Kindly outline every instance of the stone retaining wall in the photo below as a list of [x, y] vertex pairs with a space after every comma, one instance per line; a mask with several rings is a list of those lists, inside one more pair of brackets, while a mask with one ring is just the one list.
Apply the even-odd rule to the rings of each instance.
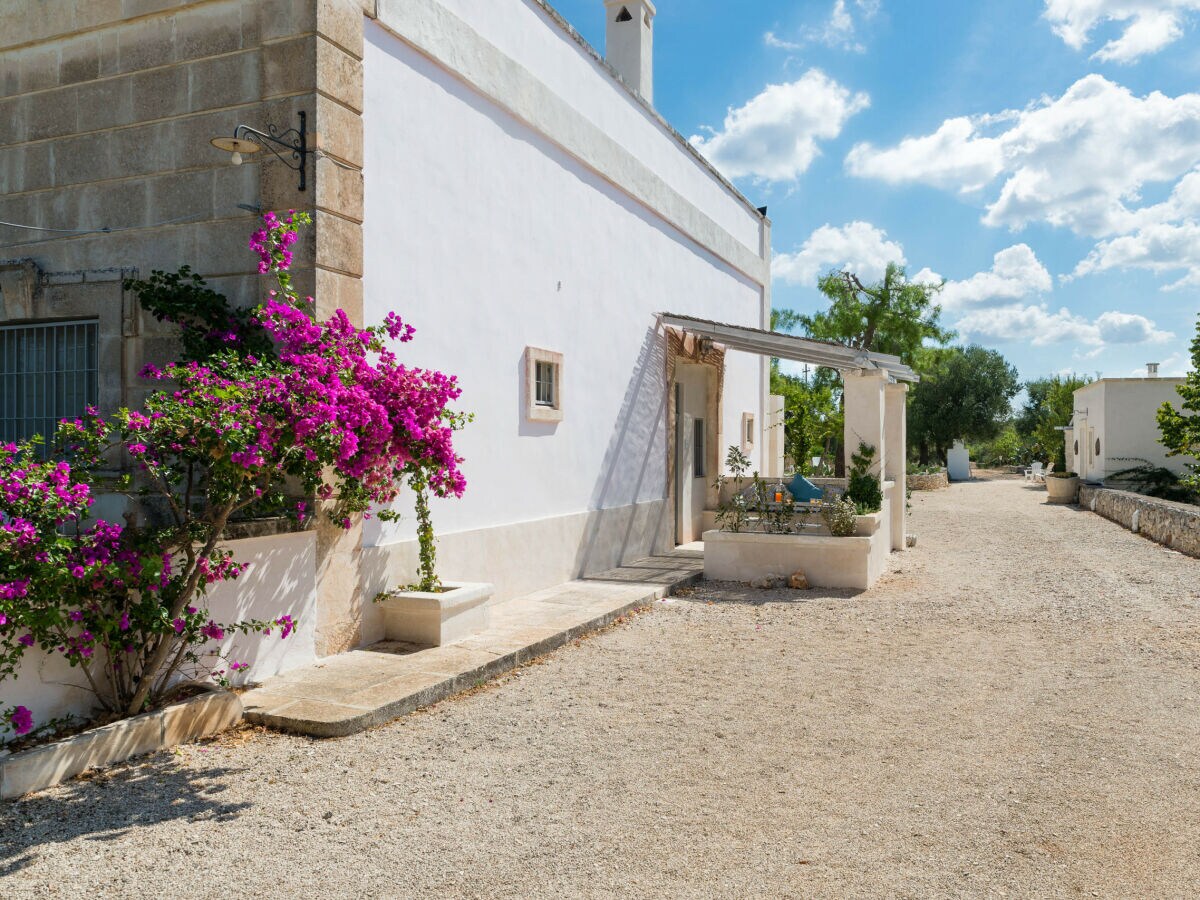
[[1200, 557], [1200, 506], [1175, 502], [1149, 497], [1131, 492], [1080, 484], [1079, 493], [1079, 504], [1156, 542], [1193, 557]]
[[926, 491], [944, 489], [949, 487], [948, 475], [944, 472], [928, 474], [909, 475], [907, 479], [908, 487], [913, 491]]

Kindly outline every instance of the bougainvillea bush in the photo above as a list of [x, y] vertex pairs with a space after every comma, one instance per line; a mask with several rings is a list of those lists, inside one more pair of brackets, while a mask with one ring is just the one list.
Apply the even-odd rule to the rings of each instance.
[[[14, 677], [22, 656], [35, 647], [80, 668], [99, 703], [112, 717], [133, 715], [163, 701], [187, 679], [225, 674], [216, 649], [229, 633], [268, 632], [286, 638], [296, 626], [290, 615], [230, 623], [214, 622], [204, 603], [210, 585], [240, 576], [242, 567], [220, 543], [230, 517], [265, 501], [281, 504], [299, 487], [342, 527], [350, 527], [353, 516], [381, 506], [380, 518], [397, 517], [388, 507], [405, 481], [415, 481], [438, 496], [460, 496], [465, 485], [451, 437], [467, 418], [448, 409], [461, 393], [453, 376], [402, 365], [388, 343], [411, 341], [414, 330], [393, 313], [379, 326], [358, 330], [340, 309], [324, 322], [311, 318], [312, 298], [298, 298], [287, 274], [297, 227], [310, 221], [305, 214], [268, 215], [249, 243], [260, 256], [260, 271], [276, 273], [278, 286], [254, 312], [218, 340], [210, 353], [159, 369], [148, 365], [142, 375], [161, 384], [140, 411], [121, 410], [106, 421], [91, 410], [78, 420], [61, 422], [51, 458], [44, 462], [31, 444], [0, 447], [0, 681]], [[135, 500], [122, 523], [97, 520], [89, 513], [114, 448], [134, 461], [134, 475], [119, 487]], [[0, 733], [25, 734], [35, 725], [27, 708], [0, 706]], [[213, 315], [201, 319], [176, 318], [190, 349], [203, 343], [187, 339], [188, 328], [201, 328], [212, 339]], [[247, 353], [246, 345], [265, 346], [257, 327], [269, 337], [270, 353]], [[234, 671], [246, 664], [227, 660]]]

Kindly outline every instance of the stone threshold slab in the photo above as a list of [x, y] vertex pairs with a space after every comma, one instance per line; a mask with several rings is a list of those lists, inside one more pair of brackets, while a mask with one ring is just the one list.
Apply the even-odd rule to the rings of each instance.
[[106, 767], [126, 760], [213, 735], [238, 725], [242, 719], [242, 704], [238, 696], [225, 691], [210, 691], [161, 709], [92, 729], [55, 742], [13, 753], [0, 750], [0, 799], [8, 800], [51, 787], [90, 769]]
[[488, 630], [453, 643], [423, 649], [390, 641], [331, 657], [317, 664], [277, 676], [241, 696], [247, 721], [283, 731], [318, 737], [346, 736], [385, 723], [479, 685], [581, 637], [702, 577], [703, 562], [691, 554], [648, 558], [493, 606]]

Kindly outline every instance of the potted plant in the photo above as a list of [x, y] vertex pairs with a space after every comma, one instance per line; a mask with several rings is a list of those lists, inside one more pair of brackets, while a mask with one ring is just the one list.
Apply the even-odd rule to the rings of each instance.
[[[494, 584], [442, 581], [436, 573], [436, 545], [429, 504], [429, 492], [444, 496], [439, 484], [430, 480], [429, 473], [423, 465], [413, 464], [408, 482], [413, 491], [419, 556], [416, 583], [402, 589], [379, 595], [375, 600], [383, 607], [385, 639], [430, 646], [439, 646], [469, 637], [487, 629], [490, 623], [490, 600], [494, 592]], [[456, 429], [466, 422], [467, 417], [455, 415], [450, 425]]]
[[1075, 502], [1078, 489], [1078, 475], [1072, 471], [1066, 471], [1060, 472], [1056, 471], [1048, 474], [1045, 480], [1049, 503], [1067, 504]]

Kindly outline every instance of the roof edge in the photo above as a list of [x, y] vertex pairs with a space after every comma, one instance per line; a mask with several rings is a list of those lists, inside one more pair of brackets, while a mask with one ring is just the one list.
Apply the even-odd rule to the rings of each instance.
[[771, 220], [760, 210], [765, 208], [754, 204], [677, 130], [637, 91], [632, 88], [612, 65], [546, 0], [528, 0], [543, 10], [555, 24], [571, 38], [584, 51], [650, 116], [716, 180], [755, 216], [768, 225]]

